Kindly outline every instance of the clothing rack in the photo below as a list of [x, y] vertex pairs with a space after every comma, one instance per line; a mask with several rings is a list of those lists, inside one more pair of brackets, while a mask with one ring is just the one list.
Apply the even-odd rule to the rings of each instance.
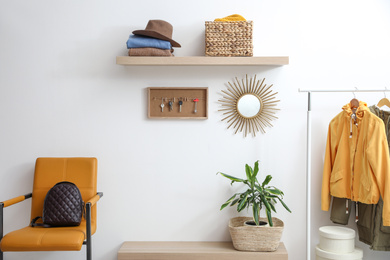
[[310, 187], [311, 181], [311, 93], [320, 92], [318, 93], [331, 92], [348, 92], [352, 93], [357, 92], [389, 92], [389, 89], [385, 88], [386, 89], [364, 89], [366, 90], [360, 89], [351, 90], [343, 89], [325, 90], [303, 89], [298, 89], [299, 92], [308, 93], [308, 99], [307, 122], [307, 132], [306, 155], [306, 259], [309, 260], [311, 259], [311, 232], [310, 228], [311, 224], [311, 185]]

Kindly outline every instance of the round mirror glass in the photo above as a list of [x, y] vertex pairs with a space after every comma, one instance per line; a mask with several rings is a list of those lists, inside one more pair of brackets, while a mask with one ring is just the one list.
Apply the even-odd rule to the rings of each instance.
[[250, 94], [245, 94], [238, 100], [237, 105], [237, 109], [240, 114], [244, 117], [249, 118], [256, 116], [259, 112], [261, 108], [261, 103], [258, 97], [254, 95]]

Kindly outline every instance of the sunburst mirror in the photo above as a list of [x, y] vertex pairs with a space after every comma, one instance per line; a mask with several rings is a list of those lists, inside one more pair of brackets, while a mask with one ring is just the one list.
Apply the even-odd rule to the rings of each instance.
[[261, 80], [256, 80], [256, 75], [252, 78], [248, 79], [248, 74], [245, 79], [238, 80], [236, 76], [232, 83], [228, 82], [227, 91], [222, 90], [222, 94], [223, 98], [219, 100], [222, 107], [219, 111], [223, 112], [224, 117], [221, 121], [225, 121], [229, 124], [227, 128], [233, 127], [235, 130], [235, 135], [238, 131], [243, 132], [244, 138], [249, 134], [256, 136], [257, 132], [265, 133], [265, 127], [272, 127], [271, 121], [278, 118], [274, 115], [278, 109], [275, 104], [281, 100], [274, 100], [277, 92], [272, 93], [271, 85], [264, 84], [265, 78]]

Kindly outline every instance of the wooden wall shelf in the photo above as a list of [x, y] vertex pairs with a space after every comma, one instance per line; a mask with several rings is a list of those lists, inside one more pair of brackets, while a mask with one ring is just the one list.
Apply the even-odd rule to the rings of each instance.
[[117, 259], [120, 260], [128, 260], [132, 259], [136, 260], [140, 259], [155, 260], [234, 260], [238, 259], [243, 260], [288, 260], [288, 253], [283, 243], [280, 243], [279, 248], [274, 252], [250, 252], [238, 251], [233, 248], [232, 242], [124, 242], [118, 252]]
[[199, 56], [177, 57], [156, 57], [122, 56], [116, 56], [116, 64], [120, 65], [131, 66], [259, 66], [263, 65], [280, 66], [289, 64], [289, 58], [288, 56], [246, 57], [221, 57]]

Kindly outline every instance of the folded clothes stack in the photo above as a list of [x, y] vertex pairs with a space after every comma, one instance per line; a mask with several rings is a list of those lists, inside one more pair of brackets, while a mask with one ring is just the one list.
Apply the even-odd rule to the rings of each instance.
[[129, 56], [171, 56], [171, 50], [173, 53], [172, 44], [168, 41], [158, 39], [144, 36], [134, 35], [130, 35], [127, 43], [127, 47], [129, 50]]
[[133, 31], [133, 35], [130, 35], [127, 44], [128, 52], [129, 56], [172, 56], [173, 47], [181, 47], [181, 45], [172, 39], [173, 28], [171, 24], [165, 21], [161, 20], [150, 20], [146, 26], [145, 30], [139, 30]]

